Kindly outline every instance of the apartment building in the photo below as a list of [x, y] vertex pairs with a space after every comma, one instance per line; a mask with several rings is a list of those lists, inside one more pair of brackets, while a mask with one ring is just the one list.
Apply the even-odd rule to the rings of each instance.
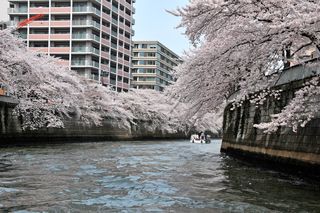
[[7, 28], [7, 22], [1, 21], [0, 22], [0, 30], [3, 30]]
[[173, 80], [172, 74], [171, 74], [174, 67], [181, 63], [181, 59], [179, 56], [164, 45], [157, 41], [133, 41], [134, 46], [132, 56], [132, 73], [133, 79], [131, 83], [131, 88], [142, 89], [152, 89], [158, 91], [163, 91], [165, 87], [171, 84]]
[[39, 20], [34, 21], [28, 25], [20, 29], [20, 34], [26, 41], [28, 47], [35, 51], [48, 54], [57, 57], [61, 59], [61, 63], [82, 75], [95, 80], [106, 86], [110, 86], [118, 91], [128, 91], [130, 83], [131, 57], [132, 36], [135, 34], [132, 28], [134, 24], [133, 14], [136, 12], [133, 4], [136, 0], [9, 0], [10, 6], [8, 13], [10, 17], [10, 25], [16, 26], [18, 22], [31, 17], [37, 14], [45, 14], [45, 16]]

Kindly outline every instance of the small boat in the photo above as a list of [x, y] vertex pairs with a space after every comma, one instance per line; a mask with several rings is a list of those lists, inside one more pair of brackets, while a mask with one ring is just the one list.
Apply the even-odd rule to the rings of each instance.
[[211, 143], [210, 135], [207, 135], [203, 138], [198, 138], [200, 137], [196, 134], [192, 134], [194, 135], [191, 135], [190, 142], [193, 143], [207, 144]]

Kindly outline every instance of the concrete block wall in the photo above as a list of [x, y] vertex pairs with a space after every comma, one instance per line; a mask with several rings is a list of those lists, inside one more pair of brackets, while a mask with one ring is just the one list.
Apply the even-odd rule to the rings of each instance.
[[280, 89], [284, 92], [281, 92], [280, 101], [273, 97], [267, 98], [263, 105], [257, 106], [248, 100], [246, 100], [242, 106], [232, 110], [232, 102], [227, 106], [224, 113], [223, 134], [223, 141], [221, 150], [224, 152], [237, 152], [248, 156], [253, 155], [263, 158], [299, 163], [303, 163], [315, 165], [320, 165], [320, 117], [314, 119], [307, 124], [306, 127], [298, 129], [297, 133], [293, 132], [291, 128], [283, 127], [279, 128], [275, 133], [267, 134], [261, 130], [254, 128], [253, 125], [262, 122], [266, 122], [271, 120], [271, 115], [280, 112], [289, 102], [294, 96], [294, 92], [300, 88], [309, 79], [302, 79], [275, 86], [274, 89]]
[[34, 131], [23, 131], [21, 128], [21, 122], [18, 117], [12, 115], [12, 112], [17, 102], [8, 102], [8, 100], [0, 100], [0, 146], [4, 145], [33, 143], [70, 142], [104, 141], [121, 140], [130, 140], [153, 139], [177, 139], [186, 138], [185, 132], [179, 131], [175, 133], [163, 132], [159, 129], [152, 131], [148, 127], [152, 121], [140, 120], [136, 121], [137, 125], [133, 125], [133, 123], [129, 129], [118, 127], [121, 125], [117, 125], [118, 120], [108, 119], [109, 118], [104, 119], [102, 126], [87, 126], [75, 118], [64, 120], [65, 128], [44, 128]]

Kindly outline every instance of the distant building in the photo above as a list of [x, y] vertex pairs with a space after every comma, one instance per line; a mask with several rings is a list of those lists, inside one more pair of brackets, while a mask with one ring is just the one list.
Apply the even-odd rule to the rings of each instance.
[[172, 74], [171, 73], [174, 67], [181, 63], [181, 59], [178, 55], [162, 44], [157, 41], [133, 41], [134, 46], [132, 56], [132, 73], [133, 79], [131, 82], [131, 87], [138, 89], [152, 89], [158, 91], [163, 91], [165, 87], [171, 84], [173, 80]]
[[0, 22], [0, 30], [6, 29], [7, 27], [7, 22], [1, 21]]
[[26, 41], [28, 47], [33, 50], [51, 55], [62, 59], [61, 63], [82, 75], [99, 82], [104, 85], [113, 87], [116, 91], [128, 91], [130, 83], [131, 57], [132, 37], [134, 34], [132, 27], [134, 24], [133, 14], [136, 12], [133, 6], [135, 0], [32, 0], [9, 0], [10, 4], [9, 12], [10, 20], [10, 25], [16, 26], [21, 21], [37, 14], [46, 14], [43, 18], [32, 22], [19, 30], [20, 34]]

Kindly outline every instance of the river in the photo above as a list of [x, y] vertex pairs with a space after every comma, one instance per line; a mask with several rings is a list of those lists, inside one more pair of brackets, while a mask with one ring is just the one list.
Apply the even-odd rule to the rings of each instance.
[[320, 212], [320, 194], [319, 185], [294, 176], [248, 164], [219, 153], [221, 141], [217, 140], [210, 144], [194, 144], [182, 140], [176, 141], [111, 142], [99, 143], [74, 143], [50, 145], [35, 145], [23, 147], [0, 148], [0, 212], [15, 212], [19, 213], [40, 212]]

